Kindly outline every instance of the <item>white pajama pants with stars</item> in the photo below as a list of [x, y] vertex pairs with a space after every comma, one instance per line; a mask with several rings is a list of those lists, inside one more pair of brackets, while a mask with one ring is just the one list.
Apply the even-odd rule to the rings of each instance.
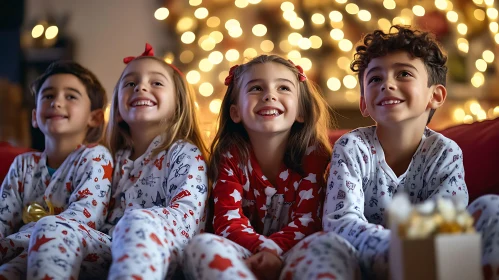
[[[359, 275], [358, 265], [354, 247], [341, 237], [333, 233], [318, 232], [305, 238], [282, 256], [284, 265], [280, 275], [280, 279], [356, 279]], [[216, 235], [206, 233], [194, 237], [186, 250], [184, 258], [184, 273], [186, 278], [199, 280], [210, 279], [257, 279], [243, 261], [252, 255], [250, 251], [230, 240]]]
[[113, 243], [112, 248], [113, 262], [109, 274], [109, 279], [137, 279], [156, 280], [169, 279], [173, 276], [178, 265], [182, 264], [183, 251], [184, 247], [188, 243], [188, 239], [181, 236], [172, 223], [162, 212], [164, 208], [154, 208], [150, 209], [137, 209], [126, 211], [124, 215], [119, 221], [114, 230], [113, 235]]
[[16, 249], [2, 258], [3, 264], [0, 268], [0, 279], [40, 279], [105, 279], [108, 267], [111, 259], [110, 248], [110, 239], [104, 234], [80, 223], [53, 216], [48, 216], [41, 219], [32, 227], [28, 230], [14, 234], [0, 241], [2, 248], [6, 244]]
[[31, 236], [32, 228], [12, 234], [4, 238], [0, 239], [0, 280], [21, 279], [26, 279], [28, 249], [30, 236]]

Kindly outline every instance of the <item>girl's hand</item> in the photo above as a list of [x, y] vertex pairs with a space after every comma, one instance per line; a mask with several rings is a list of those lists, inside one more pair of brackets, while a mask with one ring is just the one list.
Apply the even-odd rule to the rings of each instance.
[[245, 262], [246, 264], [259, 280], [271, 280], [278, 279], [282, 269], [283, 263], [279, 256], [275, 253], [267, 250], [263, 250], [246, 259]]

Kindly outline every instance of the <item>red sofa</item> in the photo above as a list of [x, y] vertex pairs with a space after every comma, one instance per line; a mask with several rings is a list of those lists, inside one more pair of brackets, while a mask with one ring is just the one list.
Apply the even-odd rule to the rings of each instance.
[[[461, 148], [463, 152], [463, 156], [465, 172], [465, 179], [469, 193], [470, 203], [478, 197], [487, 194], [499, 194], [499, 118], [469, 124], [463, 124], [448, 128], [440, 132], [447, 137], [454, 140]], [[331, 143], [333, 143], [349, 130], [336, 130], [329, 133]]]

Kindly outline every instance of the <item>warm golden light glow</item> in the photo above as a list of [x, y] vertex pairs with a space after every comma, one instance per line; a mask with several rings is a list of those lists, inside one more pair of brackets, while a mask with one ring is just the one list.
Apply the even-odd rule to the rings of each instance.
[[163, 7], [159, 8], [155, 11], [154, 16], [157, 20], [165, 20], [169, 15], [169, 10], [167, 8]]
[[341, 87], [341, 83], [339, 79], [335, 77], [332, 77], [327, 80], [327, 86], [330, 90], [334, 91], [338, 91]]
[[193, 71], [189, 71], [186, 75], [186, 79], [188, 83], [193, 84], [197, 84], [200, 80], [201, 77], [199, 72], [195, 70], [191, 70]]
[[50, 40], [55, 38], [58, 34], [58, 27], [56, 26], [50, 26], [46, 29], [45, 33], [45, 37]]
[[257, 24], [253, 26], [252, 31], [254, 35], [260, 37], [264, 36], [267, 32], [267, 27], [265, 25], [261, 24]]
[[31, 32], [33, 38], [38, 38], [43, 35], [45, 29], [44, 29], [43, 25], [39, 24], [35, 26], [34, 26], [32, 30], [32, 34]]
[[199, 90], [200, 95], [207, 97], [212, 95], [214, 90], [214, 88], [212, 84], [208, 82], [205, 82], [201, 84], [200, 83]]

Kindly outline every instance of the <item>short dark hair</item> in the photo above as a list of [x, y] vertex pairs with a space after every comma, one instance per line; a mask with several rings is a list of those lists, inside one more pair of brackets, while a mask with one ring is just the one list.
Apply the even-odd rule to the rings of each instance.
[[[101, 108], [104, 111], [107, 105], [107, 97], [105, 89], [95, 75], [89, 70], [74, 61], [63, 61], [54, 62], [48, 66], [44, 73], [39, 76], [31, 85], [31, 91], [35, 99], [35, 106], [37, 103], [37, 98], [41, 87], [46, 80], [51, 76], [58, 74], [69, 74], [73, 75], [79, 79], [85, 87], [90, 101], [90, 110], [93, 111]], [[99, 142], [102, 138], [105, 124], [104, 122], [97, 127], [90, 128], [87, 132], [85, 140], [88, 143], [92, 143]]]
[[[364, 36], [356, 48], [356, 52], [350, 67], [352, 71], [357, 72], [361, 90], [361, 95], [364, 96], [363, 80], [365, 71], [370, 61], [375, 58], [382, 57], [392, 52], [401, 50], [406, 52], [412, 57], [420, 58], [424, 63], [428, 76], [428, 87], [439, 84], [445, 86], [446, 82], [447, 68], [446, 64], [447, 60], [447, 56], [443, 53], [442, 48], [432, 33], [422, 31], [406, 26], [395, 25], [390, 27], [389, 32], [386, 33], [381, 30], [377, 30]], [[436, 109], [431, 109], [428, 121], [429, 123]], [[397, 32], [391, 32], [394, 28]]]

